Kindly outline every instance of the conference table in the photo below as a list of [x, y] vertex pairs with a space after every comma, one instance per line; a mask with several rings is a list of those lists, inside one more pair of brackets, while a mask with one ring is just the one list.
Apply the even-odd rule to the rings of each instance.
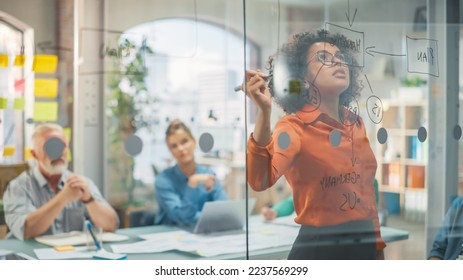
[[[242, 248], [242, 252], [238, 253], [228, 253], [212, 256], [214, 257], [203, 257], [194, 253], [175, 250], [170, 250], [162, 252], [152, 253], [131, 253], [126, 255], [128, 260], [181, 260], [204, 259], [220, 259], [235, 260], [252, 259], [256, 260], [275, 259], [286, 259], [291, 248], [290, 244], [282, 246], [274, 246], [270, 248], [251, 250], [246, 256], [246, 247]], [[157, 233], [165, 233], [178, 231], [179, 229], [174, 227], [161, 225], [159, 226], [149, 226], [117, 229], [116, 234], [125, 235], [130, 238], [124, 241], [116, 242], [118, 244], [127, 244], [142, 241], [141, 235]], [[22, 241], [13, 239], [0, 240], [0, 250], [9, 250], [18, 253], [22, 253], [36, 259], [36, 255], [33, 249], [46, 248], [50, 248], [50, 246], [40, 243], [34, 240], [30, 240]], [[383, 239], [387, 243], [408, 239], [409, 233], [406, 231], [389, 227], [381, 227], [381, 234]], [[102, 245], [107, 251], [112, 252], [111, 245], [116, 243], [109, 243], [107, 242]], [[253, 221], [251, 218], [250, 229], [255, 223], [255, 217]]]

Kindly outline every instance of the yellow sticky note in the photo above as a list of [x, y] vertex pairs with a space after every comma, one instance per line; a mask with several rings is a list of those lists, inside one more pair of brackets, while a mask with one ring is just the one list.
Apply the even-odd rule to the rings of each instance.
[[4, 54], [0, 54], [0, 67], [8, 67], [8, 61], [9, 63], [8, 55]]
[[13, 106], [14, 110], [19, 110], [23, 111], [25, 108], [25, 98], [21, 97], [20, 98], [16, 98], [15, 97]]
[[33, 67], [33, 71], [37, 73], [55, 73], [57, 68], [58, 58], [56, 55], [35, 55], [34, 58]]
[[14, 62], [14, 66], [21, 67], [23, 67], [25, 63], [26, 57], [25, 59], [25, 55], [18, 55], [17, 57], [16, 55]]
[[69, 143], [71, 140], [72, 132], [71, 128], [63, 128], [65, 135]]
[[58, 116], [58, 103], [56, 102], [36, 102], [34, 105], [34, 116], [33, 118], [35, 122], [40, 121], [56, 121]]
[[56, 79], [35, 79], [34, 84], [34, 96], [40, 98], [56, 98], [56, 97], [58, 93], [58, 80]]
[[25, 160], [28, 160], [33, 158], [31, 151], [31, 148], [27, 147], [25, 147], [24, 150], [24, 156]]
[[[68, 144], [71, 140], [72, 134], [72, 129], [70, 128], [63, 128], [65, 135], [68, 141]], [[70, 147], [67, 151], [67, 161], [70, 162], [72, 161], [72, 155]]]
[[0, 97], [0, 110], [2, 109], [6, 109], [8, 104], [8, 100], [9, 99]]
[[54, 246], [53, 248], [57, 251], [61, 252], [66, 251], [72, 251], [76, 248], [74, 246], [68, 245], [64, 245], [60, 246]]
[[72, 156], [71, 149], [68, 149], [67, 154], [67, 161], [70, 162], [72, 161]]
[[3, 156], [6, 157], [13, 156], [15, 151], [15, 146], [5, 146], [3, 152]]

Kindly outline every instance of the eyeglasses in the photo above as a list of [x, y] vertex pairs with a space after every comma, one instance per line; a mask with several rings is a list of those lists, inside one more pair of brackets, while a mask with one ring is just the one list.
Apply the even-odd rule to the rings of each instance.
[[[315, 53], [309, 61], [308, 63], [313, 60], [314, 56], [315, 57], [323, 64], [327, 66], [332, 66], [336, 64], [350, 65], [346, 60], [346, 58], [344, 54], [339, 51], [338, 51], [334, 54], [331, 53], [325, 50], [320, 50]], [[339, 61], [335, 61], [335, 57], [337, 60]]]

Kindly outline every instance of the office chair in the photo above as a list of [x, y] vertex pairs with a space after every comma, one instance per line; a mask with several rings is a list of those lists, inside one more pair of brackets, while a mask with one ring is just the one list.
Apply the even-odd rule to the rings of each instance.
[[7, 185], [10, 181], [19, 175], [24, 171], [28, 170], [29, 166], [27, 162], [20, 162], [22, 163], [10, 164], [0, 164], [0, 199], [2, 199], [4, 193]]
[[156, 213], [156, 211], [152, 209], [148, 209], [145, 207], [130, 207], [125, 211], [125, 215], [123, 223], [123, 227], [136, 227], [154, 225], [154, 221]]
[[29, 166], [27, 162], [20, 162], [22, 163], [10, 164], [0, 164], [0, 221], [0, 239], [3, 239], [6, 234], [8, 230], [5, 224], [3, 209], [3, 205], [2, 198], [8, 184], [11, 180], [15, 178], [23, 172], [29, 169]]

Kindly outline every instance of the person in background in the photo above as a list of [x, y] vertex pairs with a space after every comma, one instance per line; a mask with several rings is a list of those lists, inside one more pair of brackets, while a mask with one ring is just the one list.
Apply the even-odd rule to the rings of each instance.
[[158, 204], [158, 210], [155, 217], [155, 224], [174, 225], [186, 227], [193, 226], [197, 221], [201, 213], [202, 209], [206, 201], [226, 200], [228, 197], [212, 169], [196, 163], [194, 153], [196, 146], [196, 141], [190, 130], [184, 123], [179, 120], [172, 120], [166, 131], [166, 143], [172, 155], [176, 161], [175, 165], [163, 171], [156, 177], [155, 184], [156, 197]]
[[[74, 231], [83, 231], [85, 218], [91, 219], [94, 225], [101, 228], [105, 231], [115, 231], [119, 225], [119, 219], [115, 211], [102, 196], [97, 187], [89, 178], [70, 172], [67, 167], [68, 142], [61, 126], [50, 123], [45, 123], [37, 126], [32, 137], [33, 148], [31, 152], [36, 164], [31, 170], [23, 172], [9, 183], [3, 196], [5, 219], [10, 231], [7, 238], [15, 238], [23, 240], [31, 239], [41, 235], [53, 234]], [[62, 144], [63, 150], [58, 152], [57, 156], [51, 159], [46, 147], [46, 142], [52, 139]]]
[[289, 195], [286, 199], [282, 200], [271, 207], [267, 206], [262, 207], [261, 212], [262, 215], [264, 216], [265, 220], [270, 221], [280, 217], [283, 217], [291, 215], [294, 211], [294, 208], [293, 199], [292, 195]]
[[[248, 153], [247, 172], [250, 186], [256, 191], [263, 191], [273, 186], [281, 176], [285, 176], [292, 189], [296, 215], [295, 222], [302, 226], [287, 259], [384, 259], [383, 248], [387, 247], [381, 236], [373, 184], [377, 163], [367, 137], [363, 120], [358, 116], [354, 106], [349, 110], [350, 105], [355, 104], [362, 88], [358, 80], [360, 69], [354, 57], [356, 51], [354, 42], [339, 34], [331, 34], [324, 29], [314, 33], [306, 32], [296, 34], [269, 59], [269, 75], [257, 70], [247, 70], [242, 88], [258, 109], [255, 126], [248, 142]], [[278, 121], [272, 133], [271, 125], [272, 97], [287, 114]]]
[[454, 260], [463, 257], [463, 195], [453, 200], [446, 214], [442, 225], [439, 229], [434, 239], [432, 247], [428, 255], [428, 259], [433, 260]]

